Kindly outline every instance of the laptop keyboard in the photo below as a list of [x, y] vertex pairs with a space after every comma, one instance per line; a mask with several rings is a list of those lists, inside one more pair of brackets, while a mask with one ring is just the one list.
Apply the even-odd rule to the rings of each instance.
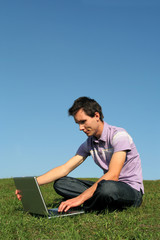
[[58, 210], [54, 210], [50, 209], [49, 211], [48, 209], [49, 214], [53, 216], [54, 215], [65, 215], [69, 214], [74, 213], [73, 209], [72, 211], [62, 212], [58, 212]]
[[69, 210], [66, 212], [58, 212], [58, 209], [48, 209], [49, 215], [52, 216], [61, 216], [78, 214], [79, 212], [83, 213], [83, 212], [82, 208], [80, 212], [80, 208], [78, 212], [76, 209], [72, 210], [74, 209]]

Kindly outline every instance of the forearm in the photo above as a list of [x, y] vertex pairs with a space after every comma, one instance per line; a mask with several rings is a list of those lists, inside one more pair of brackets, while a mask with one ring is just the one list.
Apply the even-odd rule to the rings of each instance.
[[96, 190], [98, 183], [96, 183], [92, 185], [93, 186], [89, 188], [79, 195], [78, 198], [81, 200], [82, 204], [86, 201], [91, 198]]
[[81, 194], [80, 193], [79, 197], [83, 203], [92, 197], [97, 188], [98, 183], [103, 180], [109, 180], [118, 181], [118, 178], [113, 172], [109, 171], [105, 174], [94, 183], [91, 187], [86, 190]]
[[63, 165], [58, 167], [57, 167], [40, 176], [38, 178], [37, 176], [37, 181], [39, 185], [41, 185], [49, 183], [54, 181], [58, 179], [67, 175], [68, 174]]
[[81, 156], [77, 155], [73, 157], [64, 164], [51, 170], [46, 173], [42, 175], [37, 178], [38, 184], [41, 185], [52, 182], [58, 179], [67, 175], [73, 170], [77, 167], [83, 162], [85, 158]]

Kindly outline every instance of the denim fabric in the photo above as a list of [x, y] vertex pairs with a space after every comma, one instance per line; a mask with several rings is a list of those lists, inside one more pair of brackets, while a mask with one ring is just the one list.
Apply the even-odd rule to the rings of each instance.
[[[103, 181], [99, 182], [96, 190], [91, 198], [85, 202], [84, 203], [84, 209], [87, 211], [96, 210], [98, 211], [106, 209], [110, 210], [121, 209], [132, 206], [138, 207], [141, 205], [142, 201], [142, 197], [143, 195], [141, 191], [140, 192], [134, 189], [127, 184], [122, 182], [117, 181], [105, 180], [101, 180]], [[67, 199], [73, 198], [79, 195], [94, 184], [95, 183], [91, 181], [81, 180], [75, 178], [67, 177], [63, 177], [63, 178], [56, 180], [54, 184], [54, 188], [57, 193]]]

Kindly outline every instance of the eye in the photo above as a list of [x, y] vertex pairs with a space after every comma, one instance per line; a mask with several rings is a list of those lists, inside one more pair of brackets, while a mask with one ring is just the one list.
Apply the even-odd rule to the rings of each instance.
[[84, 120], [80, 122], [82, 123], [80, 124], [84, 124], [86, 121], [87, 120]]
[[85, 120], [81, 120], [83, 121], [79, 121], [78, 124], [83, 124], [87, 121]]

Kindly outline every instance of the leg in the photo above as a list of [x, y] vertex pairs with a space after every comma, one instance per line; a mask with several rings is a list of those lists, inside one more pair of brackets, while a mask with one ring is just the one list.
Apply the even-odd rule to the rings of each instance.
[[64, 177], [59, 179], [54, 182], [54, 188], [57, 193], [67, 199], [73, 198], [79, 195], [94, 184], [94, 182], [85, 180], [80, 180], [75, 178], [69, 177]]
[[110, 181], [102, 180], [98, 185], [96, 190], [92, 197], [84, 203], [84, 207], [87, 211], [94, 210], [98, 210], [110, 209], [108, 210], [122, 209], [130, 206], [134, 206], [137, 207], [141, 205], [142, 201], [142, 193], [134, 189], [127, 184], [122, 182]]

